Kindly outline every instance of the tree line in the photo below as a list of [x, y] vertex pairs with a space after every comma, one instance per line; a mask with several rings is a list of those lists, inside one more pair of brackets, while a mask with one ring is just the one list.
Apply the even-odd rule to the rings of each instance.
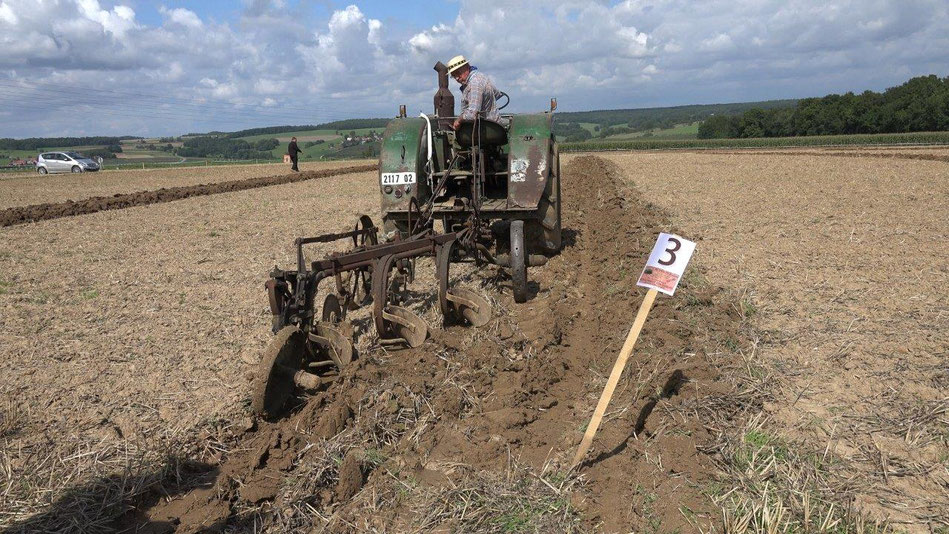
[[184, 157], [218, 157], [226, 159], [273, 159], [272, 150], [281, 144], [274, 138], [260, 140], [252, 143], [244, 140], [213, 136], [203, 136], [185, 139], [182, 146], [175, 149], [175, 154]]
[[[777, 109], [790, 108], [797, 104], [797, 100], [774, 100], [755, 102], [697, 105], [651, 108], [604, 110], [577, 112], [564, 112], [555, 114], [553, 130], [559, 139], [569, 142], [580, 142], [596, 138], [604, 138], [615, 135], [669, 128], [682, 124], [691, 124], [719, 114], [738, 114], [753, 108], [768, 109]], [[593, 133], [584, 128], [579, 123], [595, 124]]]
[[54, 147], [71, 147], [97, 145], [120, 145], [121, 137], [109, 137], [97, 136], [95, 137], [69, 137], [35, 138], [18, 139], [6, 138], [0, 138], [0, 149], [13, 150], [31, 150], [36, 151], [47, 148]]
[[833, 94], [818, 98], [802, 99], [795, 107], [787, 109], [752, 109], [736, 115], [717, 115], [706, 120], [699, 126], [698, 137], [703, 139], [777, 137], [923, 132], [949, 130], [949, 77], [941, 78], [935, 75], [914, 77], [900, 86], [890, 88], [880, 93], [868, 90], [858, 95], [851, 92], [841, 95]]
[[290, 132], [314, 130], [348, 130], [366, 128], [385, 128], [390, 119], [380, 118], [372, 118], [368, 119], [353, 119], [343, 120], [313, 125], [292, 125], [252, 128], [224, 134], [223, 132], [211, 132], [213, 133], [226, 135], [227, 137], [236, 138], [260, 135], [269, 135]]
[[647, 108], [585, 111], [581, 112], [562, 112], [555, 115], [561, 122], [594, 123], [602, 127], [617, 126], [625, 126], [635, 131], [642, 131], [657, 128], [667, 128], [679, 124], [693, 123], [717, 114], [737, 114], [752, 108], [770, 109], [794, 107], [796, 100], [774, 100], [768, 101], [737, 103], [690, 105], [682, 106]]

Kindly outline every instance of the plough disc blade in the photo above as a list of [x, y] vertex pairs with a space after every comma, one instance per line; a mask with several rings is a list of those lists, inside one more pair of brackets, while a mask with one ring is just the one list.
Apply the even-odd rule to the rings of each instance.
[[296, 384], [294, 378], [297, 372], [301, 371], [306, 353], [306, 335], [295, 326], [285, 326], [274, 336], [263, 355], [252, 388], [251, 406], [254, 413], [269, 418], [278, 415], [293, 392]]
[[331, 293], [326, 296], [322, 309], [322, 321], [330, 323], [338, 323], [344, 318], [345, 314], [341, 307], [339, 299], [336, 295]]
[[436, 277], [438, 281], [438, 301], [440, 310], [445, 318], [446, 324], [463, 319], [475, 327], [483, 326], [490, 320], [492, 313], [492, 308], [488, 300], [476, 292], [465, 288], [450, 288], [450, 266], [452, 250], [455, 242], [450, 241], [438, 248], [436, 256]]

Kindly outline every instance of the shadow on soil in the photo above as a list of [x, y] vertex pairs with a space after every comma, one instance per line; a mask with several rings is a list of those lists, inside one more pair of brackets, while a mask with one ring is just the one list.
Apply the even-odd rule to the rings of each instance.
[[[172, 458], [168, 460], [164, 468], [155, 471], [133, 474], [127, 473], [98, 478], [69, 490], [47, 508], [45, 512], [10, 526], [3, 530], [3, 534], [46, 532], [112, 532], [165, 533], [174, 531], [177, 521], [150, 521], [138, 511], [154, 506], [162, 499], [179, 497], [194, 491], [211, 488], [219, 474], [217, 468], [200, 462]], [[129, 505], [130, 501], [139, 503], [136, 507]]]
[[605, 451], [591, 460], [582, 463], [583, 466], [595, 464], [621, 453], [626, 449], [629, 443], [630, 439], [634, 439], [644, 431], [648, 419], [656, 406], [661, 400], [670, 398], [678, 394], [681, 387], [688, 382], [688, 379], [682, 371], [677, 369], [667, 379], [659, 395], [649, 399], [641, 409], [637, 417], [633, 432], [614, 448], [608, 451]]

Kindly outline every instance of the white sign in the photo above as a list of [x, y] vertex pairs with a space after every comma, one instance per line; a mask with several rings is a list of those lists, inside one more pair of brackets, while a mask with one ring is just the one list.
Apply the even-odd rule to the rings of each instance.
[[695, 243], [672, 234], [661, 233], [648, 259], [645, 267], [637, 283], [638, 286], [655, 289], [668, 295], [673, 295], [695, 248]]
[[397, 173], [381, 173], [381, 185], [407, 185], [416, 183], [416, 172], [401, 172]]

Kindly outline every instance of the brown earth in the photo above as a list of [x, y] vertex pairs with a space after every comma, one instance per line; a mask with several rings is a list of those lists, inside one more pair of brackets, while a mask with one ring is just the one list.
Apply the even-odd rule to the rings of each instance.
[[[606, 229], [593, 186], [564, 215], [576, 233], [563, 256], [532, 272], [540, 292], [528, 305], [550, 317], [525, 317], [502, 282], [481, 289], [498, 300], [499, 316], [487, 331], [445, 330], [419, 351], [371, 350], [371, 335], [361, 338], [364, 357], [351, 373], [362, 385], [342, 395], [338, 383], [291, 416], [313, 446], [266, 446], [274, 465], [291, 465], [274, 499], [248, 504], [274, 491], [260, 482], [257, 495], [228, 488], [219, 471], [249, 453], [240, 447], [284, 425], [248, 432], [246, 375], [271, 335], [261, 283], [271, 265], [291, 266], [293, 237], [343, 229], [361, 212], [376, 214], [378, 177], [373, 172], [188, 199], [0, 229], [0, 526], [14, 532], [83, 524], [86, 531], [109, 531], [128, 497], [160, 481], [167, 495], [152, 494], [141, 504], [156, 525], [171, 518], [193, 525], [204, 512], [230, 522], [270, 521], [272, 532], [309, 525], [349, 528], [378, 514], [427, 531], [468, 518], [457, 530], [565, 530], [579, 515], [593, 517], [606, 503], [600, 484], [634, 492], [616, 508], [631, 518], [630, 523], [665, 532], [676, 520], [713, 522], [744, 492], [773, 508], [792, 472], [800, 476], [783, 513], [801, 517], [802, 501], [888, 518], [900, 531], [939, 532], [949, 525], [949, 240], [946, 234], [949, 176], [945, 162], [896, 159], [666, 152], [605, 155], [636, 188], [635, 205], [662, 206], [669, 214], [659, 226], [699, 241], [693, 266], [701, 273], [668, 302], [701, 307], [686, 291], [737, 290], [739, 296], [712, 298], [719, 311], [722, 299], [755, 328], [749, 348], [742, 335], [705, 352], [722, 376], [705, 390], [744, 376], [737, 395], [689, 398], [690, 381], [676, 396], [657, 402], [644, 426], [659, 425], [652, 438], [630, 439], [625, 450], [600, 462], [647, 461], [657, 478], [644, 480], [644, 471], [623, 486], [624, 463], [615, 479], [605, 480], [594, 462], [584, 468], [595, 484], [562, 473], [609, 370], [611, 353], [627, 326], [640, 298], [613, 280], [606, 289], [569, 281], [590, 276], [597, 247], [618, 247], [577, 224], [575, 209], [591, 215], [584, 224]], [[491, 391], [485, 384], [533, 383], [518, 366], [542, 369], [534, 343], [519, 343], [516, 326], [570, 365], [577, 350], [578, 328], [558, 333], [532, 324], [572, 325], [582, 313], [587, 336], [610, 333], [587, 360], [595, 372], [569, 423], [574, 441], [537, 467], [539, 452], [519, 443], [511, 446], [522, 456], [429, 463], [423, 455], [429, 446], [439, 458], [478, 452], [483, 443], [437, 446], [422, 439], [438, 423], [428, 405], [454, 413], [430, 392], [446, 388], [425, 374], [389, 376], [415, 363], [456, 386], [449, 390], [460, 416], [438, 414], [461, 431], [509, 426], [494, 436], [542, 436], [553, 444], [558, 437], [534, 429], [533, 392], [503, 395], [525, 413], [493, 414], [495, 395], [465, 393]], [[696, 511], [668, 508], [669, 440], [663, 450], [646, 447], [670, 434], [688, 441], [696, 412], [717, 440], [711, 447], [695, 442], [731, 474], [704, 487], [716, 504]], [[651, 316], [638, 349], [659, 355], [657, 367], [630, 367], [622, 401], [614, 400], [592, 458], [621, 445], [646, 404], [640, 400], [672, 373], [650, 329], [659, 315]], [[583, 311], [619, 300], [627, 325]], [[216, 507], [177, 497], [196, 485]], [[349, 502], [340, 497], [359, 487], [354, 462], [367, 481]], [[575, 393], [576, 383], [563, 379], [549, 387]], [[608, 530], [594, 519], [578, 520], [592, 530]], [[886, 151], [914, 154], [922, 149], [900, 147]], [[683, 486], [695, 491], [691, 466]], [[758, 416], [746, 427], [742, 409]]]
[[[140, 490], [147, 481], [180, 468], [179, 459], [212, 457], [233, 429], [240, 429], [247, 414], [245, 372], [253, 367], [269, 337], [269, 313], [262, 284], [272, 266], [293, 264], [292, 244], [295, 237], [347, 229], [361, 213], [376, 213], [378, 174], [367, 172], [220, 194], [0, 228], [0, 464], [0, 485], [11, 490], [0, 494], [0, 528], [16, 525], [41, 511], [46, 519], [76, 520], [76, 507], [106, 519], [115, 505], [121, 510], [123, 496]], [[315, 244], [312, 254], [332, 253], [332, 247]]]
[[[815, 495], [910, 532], [935, 532], [949, 528], [949, 297], [949, 164], [910, 158], [842, 157], [836, 152], [818, 157], [790, 150], [780, 155], [761, 155], [755, 151], [720, 154], [612, 154], [604, 156], [618, 164], [628, 182], [637, 184], [646, 200], [671, 210], [673, 224], [687, 236], [701, 239], [696, 256], [713, 284], [735, 288], [743, 294], [742, 305], [760, 333], [750, 360], [761, 369], [773, 398], [765, 404], [760, 432], [790, 448], [825, 459], [825, 477]], [[902, 154], [909, 150], [901, 147], [886, 152]], [[780, 477], [769, 473], [772, 488]]]
[[160, 189], [152, 191], [143, 191], [127, 194], [118, 194], [108, 197], [95, 197], [77, 201], [69, 201], [10, 208], [0, 211], [0, 226], [8, 226], [64, 217], [95, 213], [100, 211], [120, 209], [179, 200], [192, 197], [232, 192], [333, 176], [370, 171], [376, 168], [376, 164], [371, 164], [318, 171], [303, 171], [298, 173], [264, 177], [258, 177], [239, 180]]
[[[240, 180], [286, 174], [290, 165], [279, 163], [216, 166], [169, 166], [165, 168], [108, 170], [91, 173], [40, 175], [34, 171], [26, 173], [0, 174], [0, 209], [46, 203], [58, 203], [70, 200], [80, 201], [91, 197], [133, 193], [152, 190]], [[302, 171], [321, 171], [367, 164], [372, 162], [364, 160], [343, 160], [339, 161], [302, 161], [299, 166]]]
[[[694, 410], [699, 401], [731, 392], [718, 369], [737, 356], [723, 347], [740, 339], [740, 322], [729, 292], [703, 284], [697, 275], [685, 282], [676, 299], [661, 300], [653, 312], [593, 450], [581, 471], [582, 486], [572, 492], [563, 488], [567, 468], [643, 293], [633, 285], [657, 232], [668, 229], [666, 217], [616, 181], [616, 168], [598, 158], [579, 158], [565, 168], [567, 247], [544, 268], [532, 269], [538, 291], [527, 305], [514, 305], [505, 287], [500, 295], [491, 283], [481, 288], [497, 301], [503, 313], [479, 331], [455, 327], [433, 330], [431, 341], [418, 349], [388, 353], [375, 345], [328, 387], [280, 422], [261, 422], [243, 437], [220, 466], [215, 485], [141, 510], [126, 520], [159, 531], [195, 532], [205, 528], [247, 528], [265, 503], [264, 527], [280, 530], [312, 523], [338, 533], [379, 527], [396, 532], [423, 530], [492, 530], [492, 518], [472, 505], [471, 516], [433, 517], [425, 499], [486, 479], [520, 476], [515, 464], [542, 480], [559, 504], [539, 513], [522, 510], [517, 519], [550, 521], [561, 513], [565, 521], [550, 523], [548, 532], [576, 528], [609, 532], [647, 529], [658, 523], [671, 530], [721, 524], [717, 508], [706, 494], [717, 473], [713, 459], [696, 448], [713, 440]], [[294, 491], [293, 479], [308, 475], [329, 456], [337, 460], [307, 484], [305, 494]], [[368, 510], [365, 495], [390, 494], [402, 487], [408, 494], [405, 500], [382, 501]]]

